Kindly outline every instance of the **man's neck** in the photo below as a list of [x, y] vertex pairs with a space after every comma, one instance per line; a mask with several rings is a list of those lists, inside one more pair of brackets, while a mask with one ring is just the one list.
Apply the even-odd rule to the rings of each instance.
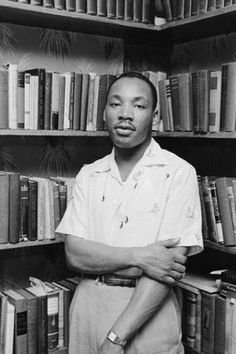
[[143, 144], [130, 149], [123, 149], [116, 146], [115, 147], [115, 158], [120, 174], [121, 178], [123, 182], [127, 179], [129, 175], [138, 162], [142, 157], [146, 149], [150, 143], [151, 139], [149, 139]]

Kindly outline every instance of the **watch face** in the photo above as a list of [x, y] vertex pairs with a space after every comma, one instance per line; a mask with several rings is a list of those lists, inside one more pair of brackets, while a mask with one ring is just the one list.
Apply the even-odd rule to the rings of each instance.
[[115, 332], [111, 331], [108, 334], [107, 338], [114, 344], [120, 345], [120, 346], [124, 347], [126, 345], [127, 341], [123, 340], [121, 340], [117, 334]]

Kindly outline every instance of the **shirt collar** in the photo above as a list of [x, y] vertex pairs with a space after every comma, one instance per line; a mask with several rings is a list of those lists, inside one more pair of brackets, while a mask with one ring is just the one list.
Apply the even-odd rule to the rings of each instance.
[[[148, 147], [146, 149], [143, 156], [140, 160], [139, 163], [144, 166], [146, 166], [159, 165], [164, 166], [168, 164], [166, 160], [165, 159], [164, 152], [158, 143], [152, 138], [150, 143]], [[114, 163], [116, 166], [116, 163], [114, 155], [114, 148], [113, 148], [111, 153], [96, 163], [95, 164], [93, 172], [98, 173], [111, 171], [114, 167]]]

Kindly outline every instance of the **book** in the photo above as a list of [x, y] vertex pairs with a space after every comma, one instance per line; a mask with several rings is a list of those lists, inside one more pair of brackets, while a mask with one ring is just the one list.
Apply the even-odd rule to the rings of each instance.
[[70, 125], [71, 107], [71, 98], [72, 80], [72, 76], [73, 76], [72, 72], [67, 72], [62, 75], [65, 77], [65, 83], [64, 102], [64, 116], [63, 129], [65, 130], [70, 129]]
[[218, 242], [218, 238], [216, 221], [214, 208], [212, 195], [209, 183], [209, 179], [208, 176], [202, 176], [201, 179], [201, 183], [202, 187], [203, 197], [205, 205], [207, 221], [208, 228], [209, 234], [209, 239], [213, 241]]
[[95, 82], [95, 87], [97, 87], [97, 97], [95, 101], [96, 103], [94, 106], [94, 113], [93, 111], [95, 126], [95, 130], [104, 130], [104, 112], [106, 104], [107, 90], [107, 74], [102, 74], [104, 75], [97, 75], [95, 78], [96, 84]]
[[76, 0], [76, 12], [82, 13], [86, 13], [86, 0]]
[[51, 108], [50, 125], [50, 129], [55, 130], [53, 129], [57, 130], [58, 129], [59, 119], [59, 80], [60, 74], [56, 72], [53, 72], [52, 75], [52, 79], [51, 98]]
[[208, 240], [209, 238], [208, 226], [207, 222], [206, 209], [204, 200], [202, 186], [201, 181], [201, 177], [202, 176], [198, 175], [197, 176], [199, 191], [199, 195], [201, 207], [202, 225], [202, 231], [203, 239]]
[[75, 0], [67, 0], [65, 1], [66, 9], [67, 11], [72, 12], [76, 11], [76, 9]]
[[29, 189], [28, 178], [24, 176], [20, 176], [20, 237], [19, 241], [27, 241], [28, 239], [28, 229], [29, 221], [28, 223], [29, 207]]
[[52, 84], [52, 72], [48, 71], [46, 71], [45, 74], [45, 96], [44, 115], [44, 128], [45, 130], [49, 130], [50, 129], [51, 111], [51, 102]]
[[165, 17], [167, 22], [173, 21], [172, 20], [172, 16], [171, 7], [170, 0], [162, 0], [162, 4], [163, 8], [164, 16]]
[[192, 77], [192, 96], [193, 114], [193, 131], [195, 132], [199, 132], [200, 130], [200, 101], [199, 82], [199, 72], [193, 72], [191, 73]]
[[0, 244], [3, 244], [8, 242], [9, 227], [9, 175], [5, 173], [0, 173], [0, 196], [1, 194], [0, 203], [0, 221], [1, 219], [0, 226]]
[[110, 18], [116, 18], [116, 0], [107, 0], [107, 17]]
[[128, 21], [132, 21], [133, 19], [133, 14], [134, 16], [133, 9], [134, 11], [133, 6], [133, 0], [125, 0], [124, 5], [124, 20]]
[[[7, 301], [8, 303], [7, 297], [1, 290], [0, 292], [0, 353], [3, 354], [5, 353], [5, 348], [6, 338], [5, 338], [7, 334], [6, 332], [7, 328], [6, 329], [7, 311]], [[13, 341], [13, 330], [12, 332], [12, 343]]]
[[208, 5], [209, 1], [207, 0], [200, 0], [199, 7], [199, 13], [202, 14], [208, 12], [206, 11], [210, 11], [208, 9]]
[[65, 98], [65, 76], [60, 74], [59, 77], [59, 100], [58, 117], [58, 128], [59, 130], [63, 130], [64, 128], [64, 122]]
[[87, 0], [87, 14], [90, 15], [96, 15], [97, 13], [97, 0]]
[[160, 103], [161, 113], [161, 118], [163, 122], [163, 125], [164, 131], [174, 131], [173, 122], [172, 108], [171, 101], [171, 96], [169, 83], [169, 79], [163, 79], [158, 82], [159, 88]]
[[73, 117], [72, 128], [75, 130], [79, 130], [80, 124], [80, 118], [81, 100], [82, 82], [82, 74], [76, 73], [75, 72], [74, 91], [74, 108]]
[[184, 3], [184, 18], [189, 18], [191, 16], [191, 12], [192, 0], [185, 0]]
[[89, 78], [89, 74], [83, 74], [82, 79], [82, 88], [81, 101], [80, 126], [80, 130], [86, 130], [87, 120], [87, 116], [88, 98], [88, 92]]
[[19, 242], [20, 232], [20, 174], [16, 172], [11, 172], [13, 173], [8, 173], [9, 175], [9, 231], [8, 242], [11, 243], [15, 243]]
[[8, 69], [8, 125], [9, 129], [17, 129], [17, 105], [18, 77], [18, 65], [16, 64], [9, 64]]
[[0, 113], [0, 129], [7, 129], [8, 127], [8, 72], [9, 71], [5, 70], [6, 71], [0, 70], [0, 104], [1, 108]]
[[162, 1], [160, 0], [155, 0], [155, 2], [154, 7], [155, 5], [154, 12], [154, 24], [156, 25], [160, 25], [166, 23], [166, 18], [165, 20], [164, 12], [162, 4]]
[[209, 124], [208, 129], [210, 133], [219, 132], [220, 130], [220, 116], [221, 106], [220, 108], [221, 102], [221, 91], [222, 75], [221, 70], [217, 70], [219, 71], [210, 71], [209, 74], [209, 120], [208, 118]]
[[222, 84], [221, 107], [221, 120], [220, 131], [235, 131], [235, 125], [236, 103], [234, 99], [236, 93], [236, 62], [231, 62], [233, 63], [222, 64]]
[[197, 319], [197, 294], [191, 291], [184, 289], [184, 294], [183, 303], [184, 301], [183, 310], [184, 315], [183, 318], [183, 339], [185, 343], [186, 343], [188, 347], [195, 348], [196, 327]]
[[190, 73], [182, 73], [178, 76], [179, 86], [179, 94], [180, 116], [180, 126], [182, 131], [192, 131], [193, 129], [193, 114], [192, 93], [192, 82], [191, 78], [192, 78]]
[[124, 18], [124, 0], [116, 0], [116, 18], [119, 19], [123, 20]]
[[74, 93], [75, 77], [75, 73], [73, 72], [71, 72], [71, 76], [70, 89], [69, 106], [69, 128], [67, 129], [71, 129], [73, 128], [73, 124], [74, 116], [73, 118], [74, 110]]
[[177, 13], [177, 19], [179, 20], [184, 19], [184, 8], [185, 0], [178, 0]]
[[202, 291], [201, 296], [202, 294], [202, 304], [201, 317], [202, 315], [201, 324], [201, 351], [205, 353], [210, 354], [214, 353], [214, 342], [215, 320], [215, 302], [217, 295], [218, 294], [212, 294]]
[[54, 5], [55, 9], [60, 10], [64, 10], [65, 8], [65, 0], [54, 0]]
[[33, 354], [37, 353], [38, 343], [37, 344], [38, 338], [38, 334], [37, 336], [38, 328], [37, 329], [38, 321], [38, 314], [37, 301], [37, 297], [24, 289], [17, 289], [16, 291], [24, 297], [27, 301], [27, 331], [28, 335], [27, 348], [27, 353], [29, 354]]
[[28, 342], [27, 321], [27, 301], [21, 294], [16, 291], [12, 289], [6, 289], [8, 290], [4, 290], [4, 294], [8, 296], [8, 301], [14, 305], [15, 310], [14, 333], [14, 353], [17, 354], [23, 354], [27, 353]]
[[208, 125], [209, 105], [209, 91], [208, 74], [208, 70], [200, 70], [199, 73], [199, 124], [199, 132], [204, 133], [208, 132]]
[[235, 348], [236, 343], [235, 340], [234, 335], [236, 323], [236, 307], [235, 309], [236, 301], [236, 295], [234, 291], [233, 291], [228, 290], [224, 292], [224, 296], [226, 301], [225, 316], [225, 332], [224, 330], [225, 336], [225, 349], [224, 353], [233, 353]]
[[38, 116], [37, 129], [44, 129], [45, 111], [45, 78], [46, 72], [44, 68], [34, 68], [36, 69], [32, 69], [25, 71], [31, 74], [31, 76], [37, 76], [38, 78], [38, 91], [37, 89], [38, 97]]
[[191, 5], [191, 16], [195, 16], [195, 15], [199, 14], [199, 2], [200, 1], [192, 0]]
[[29, 73], [25, 73], [24, 84], [25, 85], [24, 88], [24, 129], [30, 129], [31, 127], [30, 106], [30, 91], [31, 93], [30, 84], [30, 79], [31, 75]]
[[172, 17], [173, 22], [174, 20], [178, 20], [178, 0], [170, 0], [171, 11]]
[[100, 16], [105, 17], [107, 14], [107, 0], [97, 0], [97, 15]]
[[180, 106], [179, 84], [179, 82], [178, 75], [173, 75], [169, 77], [170, 83], [171, 100], [172, 106], [173, 117], [174, 131], [181, 131], [182, 129], [181, 125]]
[[31, 75], [30, 73], [30, 82], [29, 105], [29, 129], [35, 130], [38, 129], [39, 116], [38, 115], [38, 107], [39, 103], [38, 99], [39, 79], [40, 78], [36, 75]]
[[[150, 24], [154, 24], [155, 6], [155, 1], [149, 0], [143, 0], [142, 3], [142, 23]], [[135, 17], [135, 12], [134, 15]]]
[[222, 243], [224, 243], [223, 231], [221, 217], [219, 209], [218, 199], [217, 198], [216, 183], [215, 178], [209, 178], [209, 187], [211, 195], [214, 210], [214, 214], [216, 223], [216, 234], [217, 242]]
[[38, 182], [29, 178], [28, 182], [29, 196], [28, 215], [28, 240], [33, 241], [37, 240], [37, 221], [38, 197]]
[[54, 1], [52, 0], [43, 0], [43, 6], [49, 8], [53, 8], [54, 6]]
[[207, 10], [210, 11], [214, 10], [216, 7], [216, 0], [208, 0], [208, 5]]
[[38, 329], [37, 333], [38, 353], [45, 354], [49, 353], [48, 352], [48, 325], [47, 304], [47, 296], [45, 291], [39, 286], [32, 286], [25, 288], [25, 290], [34, 295], [37, 299], [37, 329]]
[[3, 354], [13, 353], [14, 332], [15, 314], [15, 306], [8, 300], [7, 299], [6, 310], [5, 329], [5, 340], [3, 343]]
[[236, 203], [233, 188], [232, 184], [232, 180], [229, 176], [226, 180], [227, 187], [227, 191], [230, 207], [231, 217], [233, 228], [233, 233], [236, 239]]
[[226, 322], [225, 324], [226, 318], [226, 299], [220, 295], [218, 295], [215, 299], [215, 315], [214, 342], [214, 352], [215, 354], [219, 354], [224, 353], [225, 347], [225, 330]]
[[224, 0], [216, 0], [216, 9], [221, 8], [225, 7], [224, 6]]
[[94, 115], [93, 117], [94, 107], [94, 97], [95, 85], [95, 81], [96, 73], [89, 73], [88, 93], [88, 97], [87, 114], [86, 131], [91, 131], [95, 130], [94, 121], [93, 123]]
[[22, 129], [24, 128], [24, 83], [25, 73], [22, 71], [18, 71], [17, 74], [17, 128]]
[[235, 238], [232, 221], [231, 214], [230, 202], [229, 201], [227, 189], [227, 177], [217, 177], [216, 180], [216, 188], [219, 207], [220, 212], [221, 216], [223, 232], [224, 240], [224, 245], [227, 246], [235, 246], [236, 244]]
[[133, 0], [133, 21], [138, 22], [150, 23], [149, 22], [149, 18], [148, 9], [146, 8], [148, 5], [146, 1], [138, 0]]

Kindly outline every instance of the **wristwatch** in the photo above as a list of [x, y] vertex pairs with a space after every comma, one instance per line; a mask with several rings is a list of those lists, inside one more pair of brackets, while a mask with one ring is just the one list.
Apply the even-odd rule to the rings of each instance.
[[125, 346], [127, 342], [127, 340], [123, 340], [120, 338], [119, 337], [115, 332], [111, 331], [110, 330], [107, 336], [107, 339], [111, 341], [114, 344], [119, 345], [123, 347], [125, 347]]

